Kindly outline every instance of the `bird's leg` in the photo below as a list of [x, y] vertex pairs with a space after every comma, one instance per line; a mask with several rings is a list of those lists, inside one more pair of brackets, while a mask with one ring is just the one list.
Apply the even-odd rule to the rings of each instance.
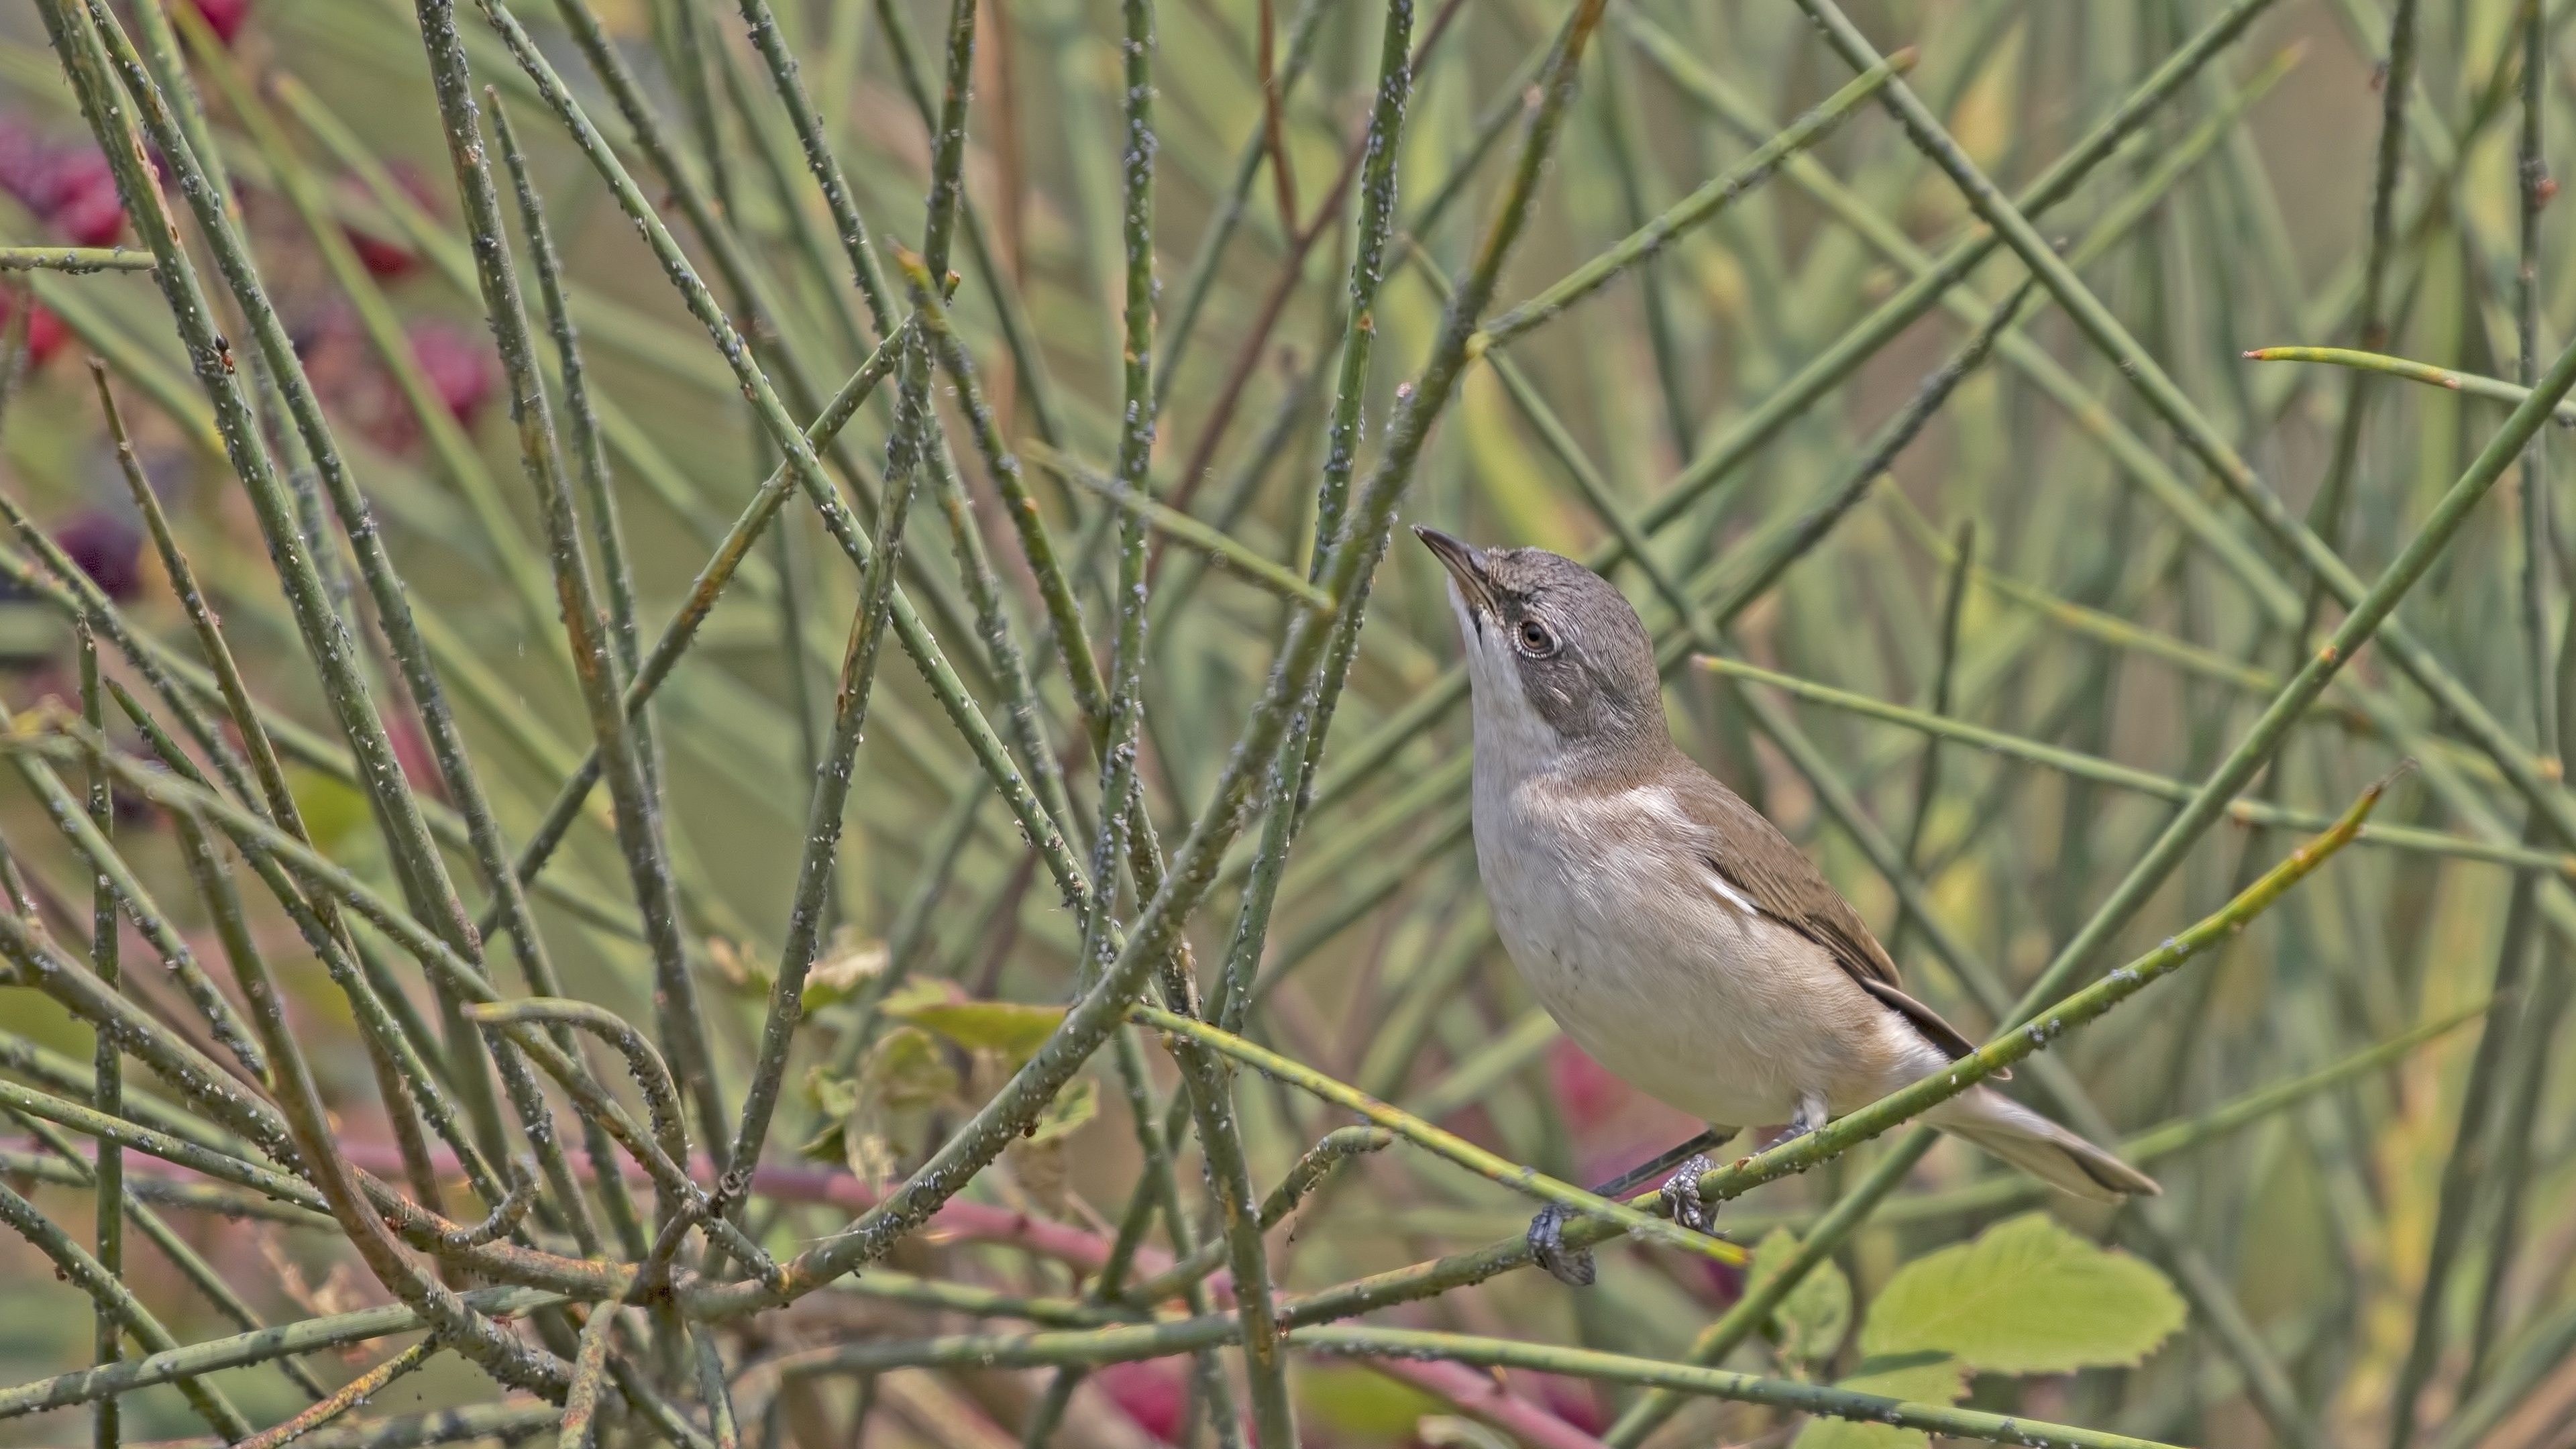
[[1713, 1231], [1714, 1213], [1702, 1200], [1699, 1188], [1700, 1178], [1716, 1166], [1706, 1155], [1693, 1153], [1661, 1184], [1660, 1192], [1676, 1224], [1696, 1232], [1707, 1233]]
[[[1708, 1215], [1697, 1199], [1696, 1179], [1712, 1168], [1703, 1152], [1730, 1139], [1737, 1129], [1717, 1126], [1592, 1190], [1595, 1196], [1618, 1198], [1680, 1165], [1663, 1184], [1663, 1192], [1683, 1224], [1705, 1232]], [[1562, 1240], [1563, 1223], [1572, 1215], [1562, 1204], [1550, 1203], [1532, 1218], [1525, 1238], [1536, 1262], [1558, 1280], [1574, 1287], [1590, 1286], [1595, 1280], [1595, 1265], [1588, 1249], [1565, 1247]], [[1676, 1189], [1686, 1178], [1688, 1186]]]
[[1562, 1228], [1570, 1212], [1561, 1204], [1549, 1202], [1532, 1219], [1524, 1236], [1534, 1261], [1556, 1279], [1570, 1287], [1589, 1287], [1595, 1282], [1596, 1270], [1593, 1255], [1583, 1247], [1567, 1248], [1562, 1242]]

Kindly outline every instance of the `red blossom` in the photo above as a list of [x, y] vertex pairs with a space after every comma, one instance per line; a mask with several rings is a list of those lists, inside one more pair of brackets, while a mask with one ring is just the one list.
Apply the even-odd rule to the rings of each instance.
[[[32, 368], [43, 366], [70, 338], [69, 330], [50, 309], [30, 301], [25, 336], [28, 364]], [[0, 290], [0, 336], [5, 336], [15, 314], [19, 299], [4, 290]]]
[[[399, 236], [351, 225], [343, 230], [369, 274], [384, 280], [397, 278], [417, 269], [422, 259]], [[407, 162], [394, 161], [389, 168], [392, 179], [399, 188], [425, 209], [435, 207], [435, 192], [418, 170]], [[355, 200], [373, 203], [373, 193], [354, 176], [343, 180], [342, 189]]]
[[1179, 1444], [1188, 1398], [1183, 1366], [1177, 1358], [1113, 1363], [1094, 1370], [1092, 1380], [1119, 1409], [1156, 1440], [1166, 1444]]
[[1533, 1374], [1526, 1377], [1536, 1382], [1538, 1400], [1548, 1410], [1587, 1434], [1599, 1436], [1610, 1427], [1612, 1419], [1595, 1388], [1590, 1382], [1554, 1374]]
[[250, 0], [188, 0], [222, 43], [229, 47], [248, 19], [251, 7]]
[[141, 588], [141, 531], [130, 519], [103, 509], [91, 508], [76, 514], [52, 530], [55, 541], [75, 564], [111, 599], [122, 601], [134, 597]]
[[414, 791], [435, 799], [444, 800], [443, 775], [425, 736], [415, 720], [405, 717], [389, 719], [387, 732], [397, 764]]
[[85, 139], [57, 143], [47, 139], [15, 116], [0, 116], [0, 188], [36, 214], [56, 234], [73, 245], [98, 246], [114, 242], [125, 230], [126, 219], [108, 160], [95, 144]]
[[53, 228], [76, 246], [103, 246], [113, 243], [125, 232], [126, 218], [111, 169], [104, 154], [94, 149], [70, 148], [56, 154], [51, 204], [43, 212]]
[[414, 354], [440, 400], [460, 424], [470, 427], [476, 414], [488, 400], [496, 385], [496, 369], [489, 347], [459, 328], [438, 322], [415, 322], [407, 330]]
[[1548, 1061], [1553, 1085], [1563, 1108], [1568, 1127], [1579, 1133], [1595, 1127], [1617, 1114], [1633, 1094], [1633, 1090], [1568, 1038], [1559, 1037], [1551, 1046]]
[[1699, 1257], [1695, 1259], [1702, 1273], [1704, 1282], [1719, 1309], [1730, 1307], [1743, 1296], [1746, 1283], [1746, 1270], [1743, 1266], [1723, 1262], [1713, 1258]]

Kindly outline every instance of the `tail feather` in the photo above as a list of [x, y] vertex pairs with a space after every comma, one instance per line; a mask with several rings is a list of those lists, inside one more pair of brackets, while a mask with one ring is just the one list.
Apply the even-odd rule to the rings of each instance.
[[2130, 1195], [2158, 1195], [2161, 1189], [2155, 1181], [2117, 1157], [1995, 1091], [1979, 1085], [1927, 1114], [1926, 1120], [1939, 1129], [1969, 1141], [2060, 1190], [2095, 1201], [2116, 1202]]

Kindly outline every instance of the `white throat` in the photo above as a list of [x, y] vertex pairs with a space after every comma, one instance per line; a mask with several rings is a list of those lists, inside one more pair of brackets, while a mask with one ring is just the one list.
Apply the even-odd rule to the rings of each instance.
[[1457, 619], [1470, 678], [1476, 773], [1498, 780], [1520, 780], [1555, 770], [1566, 752], [1560, 735], [1528, 699], [1514, 650], [1498, 621], [1486, 619], [1481, 629], [1453, 579], [1448, 585], [1448, 596]]

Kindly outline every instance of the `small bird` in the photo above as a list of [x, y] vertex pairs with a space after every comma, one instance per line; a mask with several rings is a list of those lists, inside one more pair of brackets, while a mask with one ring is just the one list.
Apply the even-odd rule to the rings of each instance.
[[[1499, 936], [1535, 995], [1574, 1042], [1628, 1084], [1711, 1125], [1711, 1132], [1604, 1190], [1624, 1192], [1688, 1154], [1663, 1189], [1678, 1221], [1706, 1230], [1695, 1182], [1710, 1166], [1697, 1149], [1722, 1143], [1742, 1125], [1785, 1124], [1801, 1134], [1940, 1070], [1976, 1045], [1901, 988], [1897, 969], [1855, 910], [1773, 824], [1673, 745], [1652, 645], [1636, 612], [1610, 583], [1581, 564], [1538, 548], [1481, 549], [1430, 528], [1415, 529], [1446, 569], [1470, 674], [1474, 738], [1472, 816], [1478, 863]], [[1935, 1107], [1924, 1119], [2071, 1194], [2104, 1202], [2160, 1189], [2134, 1167], [1982, 1084]], [[1532, 1222], [1529, 1241], [1540, 1264], [1571, 1285], [1592, 1281], [1588, 1256], [1564, 1250], [1554, 1209]]]

